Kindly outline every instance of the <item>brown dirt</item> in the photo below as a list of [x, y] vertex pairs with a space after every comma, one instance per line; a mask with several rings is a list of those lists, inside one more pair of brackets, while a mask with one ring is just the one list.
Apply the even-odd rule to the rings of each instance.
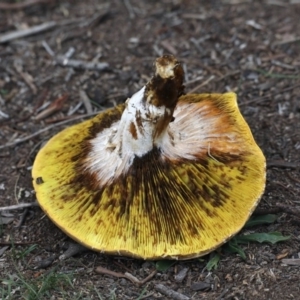
[[[300, 5], [299, 1], [217, 1], [166, 0], [160, 1], [76, 1], [50, 1], [15, 10], [0, 5], [0, 37], [10, 31], [29, 27], [51, 21], [57, 21], [56, 25], [46, 31], [0, 44], [0, 147], [67, 118], [69, 113], [81, 100], [79, 91], [84, 90], [92, 101], [93, 110], [110, 107], [125, 100], [141, 87], [152, 73], [152, 64], [155, 58], [163, 53], [174, 53], [183, 63], [186, 73], [186, 92], [223, 92], [233, 89], [238, 95], [240, 107], [268, 161], [266, 190], [258, 209], [272, 210], [278, 202], [294, 209], [300, 206], [300, 151], [300, 38]], [[177, 299], [161, 295], [154, 287], [160, 283], [193, 299], [300, 299], [300, 266], [284, 265], [277, 255], [287, 258], [297, 258], [300, 251], [300, 219], [289, 213], [278, 213], [278, 220], [273, 225], [254, 228], [255, 232], [264, 231], [279, 231], [292, 237], [289, 241], [275, 245], [265, 244], [250, 244], [244, 247], [247, 257], [245, 261], [236, 255], [223, 254], [217, 270], [209, 272], [204, 268], [210, 257], [175, 263], [167, 272], [160, 272], [143, 286], [138, 286], [125, 279], [97, 274], [94, 269], [100, 265], [110, 270], [122, 273], [128, 272], [142, 280], [155, 269], [152, 263], [127, 258], [102, 255], [88, 251], [61, 262], [57, 258], [63, 251], [62, 243], [67, 237], [46, 218], [38, 207], [27, 210], [26, 219], [18, 229], [14, 227], [20, 219], [21, 211], [11, 211], [14, 221], [0, 227], [0, 251], [7, 241], [14, 240], [17, 245], [6, 249], [0, 258], [0, 274], [16, 274], [16, 265], [12, 254], [16, 249], [25, 250], [32, 244], [37, 244], [36, 248], [26, 256], [27, 262], [17, 259], [17, 266], [23, 276], [29, 280], [54, 269], [60, 272], [74, 272], [74, 287], [66, 291], [67, 299], [99, 299], [94, 288], [99, 290], [103, 299], [113, 299], [111, 295], [115, 293], [117, 299], [138, 299], [143, 290], [145, 299]], [[57, 126], [24, 142], [0, 150], [0, 206], [34, 201], [35, 197], [32, 189], [30, 169], [40, 145], [50, 137], [75, 121], [64, 125]], [[56, 55], [65, 55], [72, 46], [75, 51], [72, 58], [87, 61], [106, 62], [111, 66], [106, 71], [89, 71], [56, 65], [42, 45], [42, 41], [46, 41]], [[45, 103], [53, 102], [63, 94], [69, 95], [61, 108], [50, 116], [36, 120]], [[39, 261], [53, 256], [53, 262], [43, 269], [34, 269]], [[188, 267], [187, 275], [182, 282], [175, 281], [175, 274]], [[82, 105], [69, 118], [86, 114], [86, 107]], [[205, 290], [197, 290], [195, 283], [207, 282]], [[59, 299], [55, 290], [49, 292], [53, 299]], [[75, 298], [75, 292], [80, 293], [82, 298]], [[14, 299], [22, 298], [16, 293]]]

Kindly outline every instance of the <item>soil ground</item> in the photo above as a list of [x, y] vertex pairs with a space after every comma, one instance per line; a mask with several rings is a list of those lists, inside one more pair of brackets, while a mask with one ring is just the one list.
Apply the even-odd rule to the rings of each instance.
[[[184, 295], [193, 299], [300, 299], [300, 222], [296, 212], [300, 205], [300, 36], [300, 1], [257, 1], [235, 0], [193, 1], [184, 0], [142, 1], [132, 0], [116, 1], [53, 1], [49, 0], [37, 3], [5, 1], [0, 3], [0, 147], [0, 207], [35, 201], [30, 172], [37, 151], [44, 142], [65, 127], [80, 121], [79, 117], [91, 112], [111, 107], [123, 101], [145, 84], [151, 75], [154, 59], [164, 53], [175, 54], [184, 65], [186, 92], [224, 92], [231, 90], [237, 93], [240, 108], [267, 159], [267, 186], [257, 210], [276, 211], [278, 218], [273, 225], [254, 227], [253, 232], [277, 231], [292, 237], [287, 241], [276, 244], [251, 244], [243, 246], [247, 256], [246, 261], [236, 255], [221, 252], [221, 259], [216, 269], [209, 272], [205, 267], [210, 257], [177, 262], [165, 272], [159, 272], [141, 287], [124, 278], [95, 273], [97, 265], [122, 274], [127, 272], [142, 280], [156, 268], [152, 263], [129, 258], [104, 255], [88, 251], [63, 261], [58, 259], [64, 249], [63, 243], [70, 241], [43, 213], [38, 207], [2, 212], [3, 223], [0, 227], [0, 273], [2, 290], [7, 287], [9, 280], [18, 284], [2, 299], [89, 299], [185, 299]], [[51, 272], [59, 275], [72, 273], [72, 285], [58, 283], [59, 289], [54, 286], [43, 294], [30, 293], [29, 286], [21, 287], [22, 282], [38, 282], [37, 286], [41, 289], [39, 279]], [[59, 56], [72, 55], [69, 59], [108, 63], [109, 67], [103, 70], [86, 70], [87, 65], [72, 68], [67, 62], [55, 63]], [[24, 37], [4, 39], [6, 33], [33, 27], [44, 23], [49, 28]], [[174, 294], [168, 296], [158, 291], [157, 284], [162, 284]], [[45, 116], [49, 104], [56, 109], [53, 113]], [[287, 206], [291, 211], [278, 209], [278, 203]], [[176, 274], [182, 274], [187, 267], [186, 275], [179, 281]], [[83, 98], [84, 92], [90, 100], [91, 108]], [[15, 143], [19, 138], [31, 137], [21, 143]], [[36, 135], [30, 136], [44, 128], [50, 129]], [[57, 101], [62, 95], [66, 95], [65, 101]], [[285, 264], [283, 258], [293, 260]], [[69, 123], [59, 124], [67, 119]]]

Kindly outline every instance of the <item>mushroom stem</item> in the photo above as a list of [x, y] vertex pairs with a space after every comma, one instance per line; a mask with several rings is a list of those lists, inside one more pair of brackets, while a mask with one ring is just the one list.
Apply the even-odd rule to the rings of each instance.
[[177, 60], [172, 55], [166, 55], [157, 59], [155, 64], [156, 70], [155, 74], [147, 85], [127, 100], [127, 105], [123, 113], [117, 130], [114, 137], [111, 138], [107, 147], [113, 147], [119, 153], [122, 158], [128, 156], [132, 157], [136, 156], [141, 157], [153, 149], [157, 142], [165, 131], [173, 117], [173, 113], [179, 97], [182, 95], [184, 87], [183, 84], [183, 69]]
[[126, 106], [122, 114], [120, 119], [112, 123], [110, 127], [104, 129], [97, 134], [97, 136], [89, 141], [89, 152], [82, 165], [83, 172], [96, 176], [100, 186], [104, 186], [128, 171], [135, 158], [144, 156], [156, 147], [159, 148], [163, 139], [166, 135], [169, 123], [172, 121], [174, 110], [179, 98], [183, 93], [183, 79], [184, 75], [182, 67], [174, 57], [169, 55], [166, 55], [157, 59], [155, 63], [155, 74], [149, 82], [139, 91], [126, 101]]

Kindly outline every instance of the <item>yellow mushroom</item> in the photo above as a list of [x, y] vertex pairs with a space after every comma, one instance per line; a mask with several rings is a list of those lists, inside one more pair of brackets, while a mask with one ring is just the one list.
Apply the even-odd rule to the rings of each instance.
[[33, 182], [39, 204], [52, 221], [73, 239], [90, 248], [104, 253], [124, 255], [145, 259], [189, 259], [207, 254], [227, 241], [242, 228], [259, 202], [265, 186], [265, 157], [255, 142], [248, 126], [238, 108], [235, 93], [215, 94], [191, 94], [183, 95], [183, 70], [180, 64], [173, 56], [166, 55], [157, 59], [155, 63], [156, 71], [149, 83], [123, 104], [100, 113], [96, 117], [66, 129], [54, 136], [38, 153], [32, 170]]

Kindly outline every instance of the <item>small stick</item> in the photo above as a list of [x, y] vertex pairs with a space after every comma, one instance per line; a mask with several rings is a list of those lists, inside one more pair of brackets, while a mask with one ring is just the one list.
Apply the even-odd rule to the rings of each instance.
[[21, 66], [15, 63], [14, 66], [19, 75], [20, 75], [25, 82], [30, 88], [31, 89], [33, 94], [36, 95], [37, 91], [37, 89], [33, 82], [33, 80], [32, 76], [27, 73], [24, 73]]
[[276, 214], [281, 213], [285, 213], [296, 216], [296, 217], [300, 217], [300, 209], [294, 207], [290, 207], [285, 205], [279, 204], [281, 203], [276, 203], [276, 206], [268, 209], [256, 209], [253, 214], [256, 215]]
[[40, 205], [36, 202], [33, 202], [29, 203], [22, 203], [15, 205], [0, 207], [0, 211], [4, 211], [15, 210], [31, 207], [35, 206], [39, 206]]
[[129, 18], [132, 19], [135, 17], [135, 14], [131, 4], [129, 0], [123, 0], [124, 2], [124, 4], [129, 14]]
[[271, 63], [282, 68], [288, 69], [290, 70], [294, 70], [295, 68], [295, 67], [281, 62], [276, 60], [272, 60]]
[[300, 180], [291, 176], [288, 171], [287, 173], [286, 171], [286, 175], [292, 180], [300, 184]]
[[37, 244], [41, 241], [24, 242], [12, 242], [14, 241], [6, 242], [1, 242], [0, 240], [0, 245], [3, 246], [21, 245], [30, 245]]
[[[177, 56], [177, 50], [166, 40], [162, 40], [164, 41], [160, 41], [162, 42], [160, 43], [162, 47], [175, 56], [176, 54]], [[186, 71], [185, 73], [187, 73]]]
[[48, 30], [56, 26], [58, 22], [52, 21], [49, 22], [46, 22], [42, 24], [38, 25], [28, 28], [9, 32], [0, 36], [0, 44], [3, 43], [5, 43], [15, 39], [28, 36]]
[[294, 162], [288, 162], [281, 160], [275, 160], [271, 161], [268, 161], [267, 163], [267, 167], [271, 167], [286, 168], [296, 169], [300, 167], [300, 165]]
[[296, 42], [300, 40], [300, 36], [293, 36], [291, 37], [281, 41], [278, 41], [274, 42], [272, 46], [283, 45], [283, 44], [292, 43]]
[[68, 99], [68, 95], [66, 94], [63, 95], [55, 100], [54, 100], [52, 104], [36, 116], [34, 119], [38, 121], [43, 119], [47, 117], [55, 112], [60, 110], [63, 106], [64, 102]]
[[189, 90], [189, 93], [193, 93], [195, 92], [202, 87], [206, 85], [216, 77], [213, 75], [211, 76], [205, 81], [191, 90], [190, 92]]
[[162, 284], [157, 284], [154, 286], [155, 290], [156, 290], [161, 293], [175, 300], [187, 300], [191, 299], [189, 297], [175, 291], [167, 287]]
[[9, 118], [9, 115], [5, 113], [0, 110], [0, 117], [8, 119], [6, 118]]
[[142, 285], [149, 281], [150, 280], [157, 274], [157, 270], [154, 270], [153, 272], [149, 274], [146, 278], [140, 281], [140, 285]]
[[203, 79], [203, 76], [199, 76], [194, 79], [190, 80], [186, 82], [185, 81], [185, 86], [187, 86], [191, 84], [199, 81]]
[[0, 148], [0, 150], [3, 149], [11, 147], [29, 140], [37, 136], [54, 128], [59, 126], [64, 125], [73, 121], [74, 121], [87, 117], [93, 116], [99, 114], [99, 110], [98, 112], [94, 112], [90, 114], [88, 114], [77, 116], [71, 119], [68, 119], [63, 121], [49, 126], [37, 131], [34, 133], [23, 138], [17, 139], [14, 141], [5, 145], [1, 145]]
[[82, 100], [88, 114], [91, 114], [93, 111], [92, 106], [90, 100], [85, 91], [81, 89], [79, 92], [81, 100]]
[[[261, 102], [269, 100], [273, 95], [269, 94], [263, 97], [258, 98], [247, 101], [244, 102], [239, 104], [239, 106], [243, 106], [258, 102], [260, 102], [261, 104]], [[290, 86], [282, 90], [281, 89], [281, 93], [288, 92], [286, 91], [293, 90], [295, 88], [299, 87], [300, 85], [298, 82], [297, 84]]]
[[87, 62], [81, 60], [71, 59], [65, 55], [61, 55], [55, 56], [54, 52], [51, 48], [46, 41], [42, 41], [42, 45], [50, 56], [52, 56], [55, 62], [60, 65], [64, 67], [69, 67], [77, 69], [91, 70], [95, 70], [100, 71], [105, 70], [109, 68], [109, 64], [107, 63]]
[[300, 259], [283, 259], [280, 261], [284, 264], [289, 265], [300, 266]]
[[56, 57], [54, 57], [55, 62], [60, 65], [64, 67], [71, 67], [76, 69], [91, 70], [101, 71], [105, 70], [109, 68], [109, 64], [107, 63], [102, 63], [86, 62], [81, 60], [71, 59], [66, 58], [64, 55], [59, 55]]
[[112, 271], [107, 269], [100, 266], [98, 266], [95, 271], [100, 274], [110, 275], [119, 278], [125, 278], [131, 281], [131, 282], [140, 286], [144, 284], [154, 277], [156, 275], [157, 271], [158, 270], [155, 270], [143, 280], [140, 280], [131, 274], [132, 273], [126, 272], [124, 274], [117, 272]]
[[7, 10], [16, 10], [24, 8], [37, 4], [48, 3], [53, 2], [53, 0], [28, 0], [23, 2], [17, 3], [6, 3], [0, 2], [0, 9]]
[[55, 54], [54, 52], [45, 40], [43, 40], [41, 44], [42, 44], [42, 45], [45, 49], [48, 54], [53, 57]]
[[107, 269], [100, 266], [98, 266], [95, 271], [100, 274], [108, 275], [119, 278], [126, 278], [132, 282], [132, 283], [136, 284], [137, 283], [136, 279], [137, 280], [134, 276], [130, 274], [132, 276], [127, 276], [121, 273], [115, 272]]
[[20, 228], [23, 224], [28, 213], [28, 206], [27, 209], [26, 207], [24, 211], [23, 211], [19, 221], [17, 224], [16, 226], [15, 224], [15, 228]]

